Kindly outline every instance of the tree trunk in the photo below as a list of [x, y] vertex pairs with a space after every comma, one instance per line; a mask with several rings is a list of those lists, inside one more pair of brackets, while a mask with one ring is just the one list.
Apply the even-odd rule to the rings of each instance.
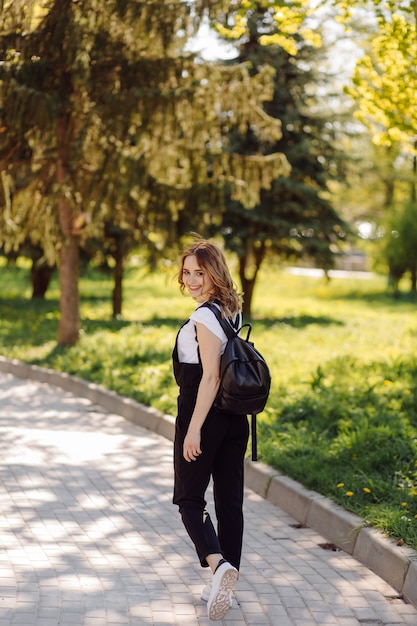
[[241, 278], [242, 290], [244, 294], [244, 297], [242, 309], [243, 316], [249, 318], [251, 317], [253, 292], [255, 284], [255, 278]]
[[121, 316], [122, 312], [122, 294], [123, 272], [124, 263], [123, 246], [123, 242], [121, 238], [116, 238], [116, 250], [114, 256], [115, 261], [114, 278], [114, 285], [112, 301], [113, 301], [113, 318], [117, 318]]
[[31, 270], [32, 294], [32, 299], [44, 299], [47, 290], [49, 286], [52, 275], [55, 268], [51, 266], [47, 265], [38, 265], [34, 259]]
[[[239, 275], [244, 296], [242, 311], [244, 317], [251, 317], [253, 294], [257, 276], [263, 260], [265, 256], [265, 246], [263, 243], [256, 247], [249, 242], [248, 241], [246, 248], [245, 254], [239, 258]], [[253, 271], [250, 277], [248, 275], [249, 270], [248, 269], [251, 262], [252, 258]]]
[[60, 318], [58, 336], [58, 344], [69, 346], [76, 344], [78, 340], [80, 327], [78, 282], [79, 272], [79, 237], [72, 234], [72, 211], [65, 184], [70, 180], [70, 151], [72, 131], [71, 114], [68, 113], [60, 116], [57, 122], [58, 155], [57, 162], [57, 182], [60, 187], [60, 194], [58, 207], [60, 224], [62, 232], [62, 242], [60, 252], [60, 263], [59, 267], [60, 279]]
[[417, 292], [417, 268], [415, 267], [414, 266], [411, 270], [411, 292], [414, 296]]
[[80, 323], [79, 310], [78, 274], [79, 270], [79, 245], [76, 237], [69, 237], [63, 242], [60, 253], [60, 318], [58, 340], [59, 344], [67, 346], [73, 345], [77, 343], [79, 336]]

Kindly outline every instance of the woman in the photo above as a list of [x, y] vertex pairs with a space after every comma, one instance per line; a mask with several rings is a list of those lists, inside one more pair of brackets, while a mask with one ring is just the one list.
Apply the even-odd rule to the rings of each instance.
[[[232, 591], [238, 576], [242, 549], [243, 523], [244, 458], [249, 434], [247, 415], [237, 415], [218, 410], [213, 405], [219, 385], [220, 359], [228, 340], [214, 313], [204, 303], [214, 303], [236, 329], [241, 325], [240, 302], [223, 254], [219, 248], [208, 241], [198, 240], [182, 254], [178, 281], [182, 292], [187, 291], [199, 305], [178, 333], [173, 355], [174, 375], [179, 386], [178, 409], [174, 448], [174, 463], [175, 477], [173, 502], [178, 506], [185, 527], [194, 544], [202, 567], [210, 567], [213, 574], [211, 588], [203, 590], [202, 598], [208, 600], [207, 609], [209, 618], [214, 621], [222, 619], [232, 605]], [[206, 508], [205, 492], [212, 477], [217, 524], [217, 534]]]

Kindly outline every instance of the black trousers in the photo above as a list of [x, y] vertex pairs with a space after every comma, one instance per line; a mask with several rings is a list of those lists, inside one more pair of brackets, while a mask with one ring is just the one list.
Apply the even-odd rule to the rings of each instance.
[[[196, 390], [194, 378], [194, 385], [187, 385], [180, 388], [174, 447], [174, 468], [175, 474], [173, 502], [178, 506], [185, 527], [195, 546], [202, 567], [209, 567], [206, 558], [208, 554], [219, 553], [239, 570], [242, 549], [243, 527], [244, 460], [249, 434], [249, 423], [246, 415], [236, 415], [218, 411], [213, 407], [210, 411], [203, 425], [201, 435], [201, 445], [202, 453], [196, 461], [188, 462], [183, 458], [183, 443], [195, 404]], [[213, 479], [213, 491], [217, 524], [217, 533], [206, 509], [205, 493], [212, 477]]]

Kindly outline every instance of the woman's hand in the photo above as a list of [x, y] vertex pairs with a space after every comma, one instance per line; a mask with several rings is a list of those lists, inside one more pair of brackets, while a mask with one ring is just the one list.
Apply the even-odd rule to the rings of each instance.
[[183, 455], [185, 460], [189, 462], [195, 461], [202, 452], [201, 447], [201, 431], [192, 431], [188, 430], [186, 435], [183, 446]]

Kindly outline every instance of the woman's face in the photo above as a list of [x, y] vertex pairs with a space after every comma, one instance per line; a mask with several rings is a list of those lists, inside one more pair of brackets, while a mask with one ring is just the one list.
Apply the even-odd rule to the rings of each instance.
[[183, 263], [182, 278], [184, 284], [190, 295], [198, 302], [204, 302], [209, 299], [210, 295], [214, 292], [214, 284], [206, 269], [200, 267], [195, 255], [190, 255], [185, 258]]

